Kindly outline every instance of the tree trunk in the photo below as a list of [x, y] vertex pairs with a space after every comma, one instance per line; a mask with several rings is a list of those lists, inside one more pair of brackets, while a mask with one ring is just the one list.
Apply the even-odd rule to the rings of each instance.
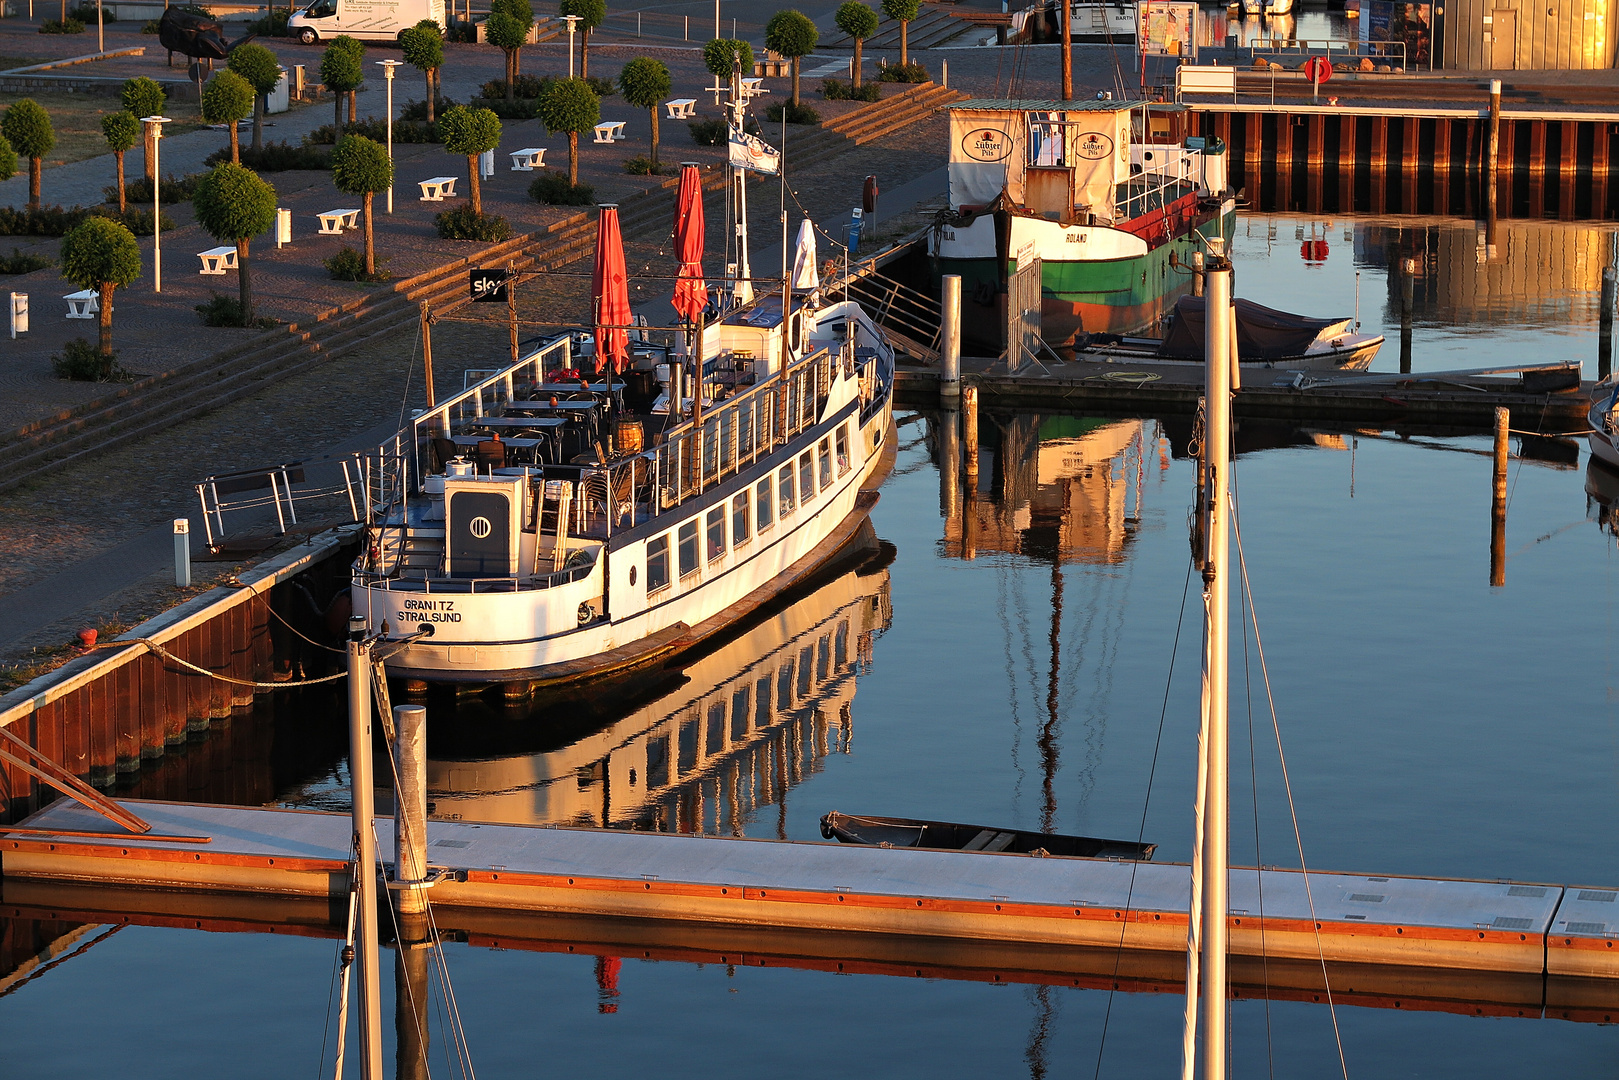
[[344, 94], [340, 92], [334, 92], [334, 144], [341, 137], [343, 130], [343, 116]]
[[29, 199], [31, 207], [39, 208], [41, 201], [42, 167], [42, 159], [38, 157], [30, 157], [30, 179], [29, 183], [30, 191]]
[[61, 10], [60, 21], [65, 24], [67, 17], [67, 13], [66, 0], [61, 0]]
[[152, 134], [154, 125], [148, 124], [143, 124], [143, 144], [145, 159], [144, 166], [146, 178], [154, 184], [156, 180], [155, 171], [155, 140]]
[[357, 122], [357, 91], [352, 89], [347, 92], [348, 106], [348, 114], [349, 124], [352, 125]]
[[434, 84], [435, 69], [429, 69], [425, 73], [426, 91], [427, 122], [430, 124], [435, 122], [435, 100], [436, 96]]
[[855, 89], [859, 89], [862, 85], [862, 52], [863, 40], [855, 37], [854, 44], [854, 59], [852, 84]]
[[591, 29], [587, 27], [583, 31], [581, 37], [580, 78], [588, 81], [588, 51]]
[[651, 157], [654, 175], [657, 173], [658, 163], [659, 125], [658, 108], [656, 103], [650, 108], [651, 122]]
[[110, 378], [112, 371], [112, 302], [114, 283], [109, 281], [99, 283], [99, 349], [102, 359], [102, 378]]
[[901, 20], [901, 53], [900, 62], [902, 67], [908, 66], [908, 24], [909, 20]]
[[469, 154], [467, 159], [469, 171], [469, 194], [471, 207], [475, 215], [481, 215], [481, 195], [479, 169], [479, 154]]
[[799, 80], [800, 62], [800, 57], [792, 57], [791, 62], [791, 99], [792, 105], [796, 110], [800, 103], [800, 84]]
[[507, 49], [506, 54], [506, 90], [505, 99], [510, 102], [515, 100], [515, 61], [514, 50]]
[[251, 276], [249, 258], [249, 238], [243, 238], [236, 242], [238, 258], [239, 290], [239, 299], [244, 326], [250, 326], [253, 320], [251, 291]]
[[570, 185], [577, 185], [578, 141], [579, 136], [577, 132], [568, 132], [569, 150], [569, 179]]
[[124, 151], [115, 151], [119, 209], [120, 215], [127, 213], [127, 205], [124, 166]]
[[232, 162], [240, 165], [238, 121], [232, 120], [229, 124], [231, 155]]
[[511, 75], [513, 82], [520, 74], [520, 61], [521, 45], [512, 50], [511, 59]]
[[363, 213], [365, 245], [365, 265], [367, 277], [376, 275], [373, 230], [373, 204], [374, 192], [364, 192]]
[[262, 149], [262, 139], [263, 117], [266, 110], [266, 95], [255, 94], [252, 119], [252, 149], [257, 150]]

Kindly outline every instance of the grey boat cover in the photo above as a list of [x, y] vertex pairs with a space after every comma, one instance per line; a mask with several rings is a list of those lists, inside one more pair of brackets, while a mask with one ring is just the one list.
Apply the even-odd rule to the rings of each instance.
[[[1347, 328], [1345, 319], [1316, 319], [1276, 310], [1237, 297], [1233, 302], [1236, 317], [1239, 358], [1246, 361], [1279, 360], [1303, 355], [1323, 333], [1337, 327]], [[1204, 298], [1184, 296], [1177, 301], [1158, 351], [1159, 356], [1176, 359], [1200, 359], [1204, 358], [1205, 338]]]

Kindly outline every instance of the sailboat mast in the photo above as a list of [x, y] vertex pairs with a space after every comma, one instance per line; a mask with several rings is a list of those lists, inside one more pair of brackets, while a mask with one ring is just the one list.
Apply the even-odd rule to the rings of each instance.
[[1207, 463], [1205, 500], [1207, 557], [1203, 571], [1205, 608], [1204, 702], [1207, 714], [1205, 822], [1201, 857], [1202, 911], [1203, 1059], [1205, 1080], [1223, 1080], [1227, 1072], [1227, 942], [1229, 826], [1228, 680], [1229, 539], [1227, 494], [1230, 445], [1231, 364], [1230, 341], [1231, 265], [1221, 252], [1209, 261], [1206, 276], [1206, 393], [1204, 455]]
[[[734, 213], [733, 228], [736, 241], [737, 275], [733, 288], [734, 303], [740, 307], [753, 301], [748, 241], [746, 186], [748, 170], [734, 165], [729, 165], [735, 194], [731, 204]], [[745, 132], [745, 112], [746, 102], [741, 92], [740, 57], [734, 58], [729, 111], [731, 122], [740, 131]]]
[[373, 830], [374, 800], [372, 750], [370, 645], [365, 641], [368, 623], [364, 616], [351, 617], [347, 647], [351, 794], [354, 862], [351, 868], [355, 887], [357, 911], [356, 940], [359, 968], [361, 1074], [364, 1080], [382, 1080], [382, 1052], [376, 844]]

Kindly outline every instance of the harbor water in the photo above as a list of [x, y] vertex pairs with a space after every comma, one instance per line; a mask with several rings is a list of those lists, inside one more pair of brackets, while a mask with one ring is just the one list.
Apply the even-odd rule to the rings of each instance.
[[[898, 462], [871, 520], [876, 544], [662, 681], [623, 701], [529, 706], [432, 701], [429, 746], [432, 813], [472, 821], [594, 824], [820, 842], [819, 816], [835, 810], [1037, 828], [1157, 843], [1157, 860], [1186, 860], [1191, 849], [1201, 611], [1198, 577], [1189, 571], [1190, 419], [985, 411], [978, 491], [965, 493], [941, 474], [949, 414], [914, 409], [898, 414]], [[1619, 558], [1607, 503], [1619, 501], [1619, 479], [1589, 466], [1582, 444], [1531, 439], [1511, 464], [1504, 586], [1490, 585], [1490, 439], [1484, 434], [1241, 423], [1237, 432], [1237, 519], [1254, 628], [1233, 627], [1233, 861], [1349, 871], [1619, 887]], [[531, 919], [518, 941], [439, 917], [454, 993], [478, 1075], [888, 1077], [1169, 1076], [1178, 1068], [1181, 999], [1171, 983], [1029, 984], [961, 972], [920, 978], [779, 957], [700, 962], [628, 947], [644, 930]], [[0, 936], [13, 967], [0, 973], [0, 1028], [13, 1033], [5, 1070], [16, 1077], [284, 1076], [330, 1074], [335, 943], [289, 915], [287, 923], [114, 925], [7, 887], [0, 895]], [[1502, 222], [1495, 255], [1480, 253], [1470, 220], [1313, 218], [1242, 217], [1234, 249], [1238, 295], [1313, 316], [1352, 313], [1391, 336], [1374, 369], [1398, 369], [1404, 259], [1414, 259], [1411, 368], [1419, 372], [1576, 357], [1596, 369], [1595, 283], [1609, 260], [1611, 229], [1553, 222]], [[1611, 1074], [1619, 1036], [1602, 1018], [1493, 1007], [1487, 988], [1371, 1003], [1347, 980], [1336, 1006], [1245, 990], [1232, 1009], [1236, 1072], [1317, 1078], [1348, 1075], [1504, 1077]], [[184, 797], [342, 810], [346, 775], [340, 698], [312, 697], [234, 719], [225, 775]], [[435, 1005], [430, 1068], [454, 1073]], [[170, 794], [152, 777], [127, 794]]]

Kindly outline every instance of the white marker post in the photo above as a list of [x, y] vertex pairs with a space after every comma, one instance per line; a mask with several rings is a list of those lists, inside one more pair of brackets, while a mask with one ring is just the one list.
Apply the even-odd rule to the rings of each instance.
[[177, 587], [189, 587], [192, 583], [190, 559], [189, 534], [189, 518], [178, 518], [173, 520], [175, 581]]
[[14, 340], [18, 335], [29, 332], [29, 316], [28, 297], [27, 293], [12, 292], [10, 308], [10, 335]]

